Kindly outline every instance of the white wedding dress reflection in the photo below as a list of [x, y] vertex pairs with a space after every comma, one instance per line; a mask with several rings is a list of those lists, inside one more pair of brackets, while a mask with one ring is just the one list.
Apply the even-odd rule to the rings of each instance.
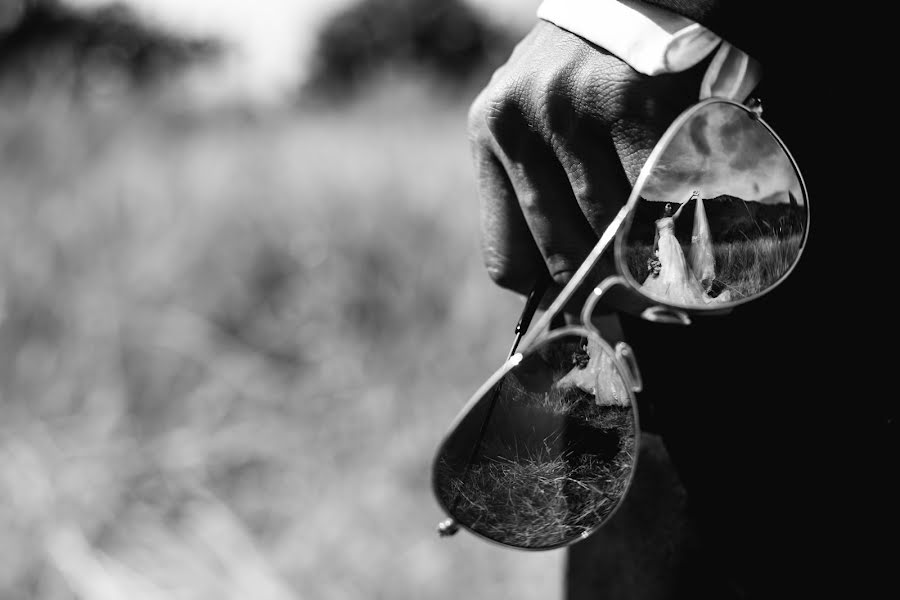
[[688, 260], [695, 277], [702, 283], [713, 280], [715, 276], [715, 264], [710, 232], [703, 200], [697, 196], [691, 243]]
[[[691, 305], [725, 302], [730, 300], [730, 292], [726, 290], [714, 297], [708, 295], [700, 278], [711, 280], [715, 277], [714, 270], [714, 261], [708, 227], [702, 202], [698, 201], [692, 238], [691, 256], [694, 260], [694, 264], [690, 265], [685, 257], [680, 244], [674, 233], [676, 220], [687, 203], [686, 201], [673, 215], [663, 217], [656, 221], [657, 235], [657, 244], [656, 256], [659, 262], [659, 271], [655, 276], [652, 272], [640, 287], [641, 291], [651, 297], [674, 304]], [[697, 252], [693, 251], [696, 244]]]
[[572, 387], [578, 387], [584, 391], [594, 395], [596, 404], [600, 406], [629, 406], [630, 400], [625, 382], [620, 375], [608, 350], [604, 349], [595, 339], [589, 338], [585, 350], [588, 356], [586, 365], [573, 367], [569, 372], [556, 382], [555, 386], [559, 388]]

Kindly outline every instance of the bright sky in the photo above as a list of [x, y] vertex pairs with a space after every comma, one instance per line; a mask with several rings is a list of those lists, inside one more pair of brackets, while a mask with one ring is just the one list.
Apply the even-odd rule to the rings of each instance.
[[[90, 8], [116, 3], [128, 5], [141, 15], [175, 31], [201, 36], [216, 35], [231, 43], [235, 47], [222, 71], [207, 75], [198, 82], [201, 89], [216, 90], [215, 94], [248, 96], [261, 101], [277, 101], [293, 88], [304, 75], [305, 59], [311, 51], [316, 29], [330, 15], [351, 4], [354, 0], [64, 0], [72, 6]], [[533, 20], [539, 0], [465, 0], [477, 8], [504, 22], [527, 23]]]
[[694, 190], [698, 190], [702, 198], [713, 198], [725, 194], [738, 197], [746, 201], [789, 202], [788, 191], [801, 205], [805, 202], [797, 175], [790, 160], [772, 136], [761, 126], [747, 117], [745, 112], [732, 106], [715, 103], [700, 111], [680, 129], [663, 152], [642, 190], [642, 196], [647, 200], [685, 202]]

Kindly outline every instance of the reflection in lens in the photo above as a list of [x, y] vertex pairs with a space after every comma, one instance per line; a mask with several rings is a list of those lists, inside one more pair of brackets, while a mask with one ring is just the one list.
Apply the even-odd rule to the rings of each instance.
[[636, 426], [631, 395], [608, 350], [592, 337], [567, 334], [550, 340], [529, 353], [480, 399], [441, 447], [435, 462], [434, 485], [439, 501], [457, 522], [494, 541], [526, 548], [551, 548], [575, 540], [597, 528], [619, 503], [627, 487], [634, 466]]
[[723, 101], [705, 105], [684, 121], [665, 146], [634, 193], [639, 196], [631, 214], [620, 259], [624, 261], [625, 269], [646, 296], [671, 304], [693, 306], [713, 306], [754, 297], [777, 283], [792, 267], [800, 255], [808, 224], [807, 198], [794, 163], [769, 128], [743, 108]]

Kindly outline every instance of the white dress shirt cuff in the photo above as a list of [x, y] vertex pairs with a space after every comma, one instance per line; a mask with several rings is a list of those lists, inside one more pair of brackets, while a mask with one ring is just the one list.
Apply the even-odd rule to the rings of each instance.
[[544, 0], [538, 9], [537, 16], [606, 49], [643, 74], [654, 75], [684, 71], [699, 63], [718, 47], [717, 52], [708, 68], [700, 90], [700, 99], [716, 95], [743, 102], [761, 78], [761, 66], [752, 57], [723, 41], [719, 36], [692, 20], [667, 10], [646, 4], [636, 0]]
[[538, 9], [537, 16], [600, 46], [613, 53], [641, 73], [648, 75], [684, 71], [702, 60], [720, 43], [721, 38], [706, 28], [687, 18], [657, 7], [630, 0], [544, 0]]

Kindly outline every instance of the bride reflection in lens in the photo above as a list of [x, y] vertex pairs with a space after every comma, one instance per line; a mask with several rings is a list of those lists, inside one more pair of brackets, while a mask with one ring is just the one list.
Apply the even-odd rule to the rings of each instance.
[[699, 200], [699, 193], [695, 191], [688, 200], [675, 209], [673, 203], [666, 203], [663, 216], [655, 222], [656, 228], [654, 244], [654, 257], [649, 274], [640, 289], [649, 296], [672, 303], [691, 305], [730, 301], [730, 292], [726, 290], [714, 297], [709, 295], [686, 260], [679, 241], [675, 235], [675, 222], [691, 200], [698, 200], [698, 210], [703, 210]]

